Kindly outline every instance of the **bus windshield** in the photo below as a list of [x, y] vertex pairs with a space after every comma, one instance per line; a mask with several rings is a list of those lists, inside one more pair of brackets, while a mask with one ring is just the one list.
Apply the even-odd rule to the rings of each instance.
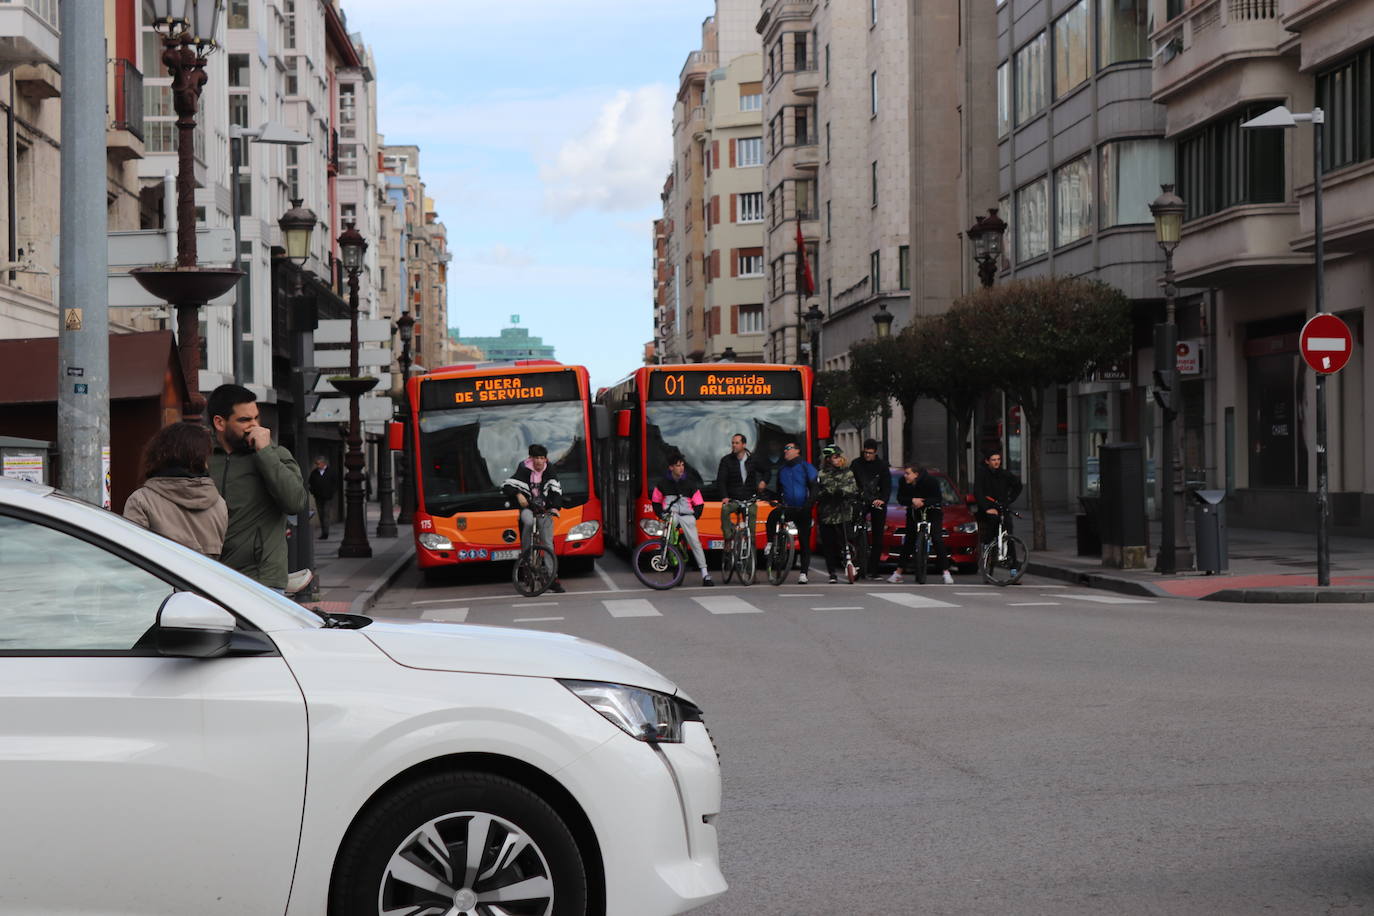
[[427, 411], [420, 414], [420, 459], [423, 471], [424, 509], [428, 514], [441, 517], [466, 512], [509, 508], [500, 486], [527, 457], [529, 444], [538, 443], [547, 447], [551, 466], [563, 487], [563, 506], [583, 505], [589, 497], [584, 408], [581, 400], [472, 407]]
[[731, 436], [737, 433], [744, 434], [755, 461], [761, 467], [781, 462], [782, 446], [789, 441], [804, 444], [806, 429], [806, 409], [804, 400], [760, 400], [741, 399], [701, 401], [685, 400], [647, 402], [647, 478], [652, 481], [665, 472], [668, 453], [675, 450], [684, 454], [688, 470], [701, 478], [703, 497], [709, 500], [725, 498], [715, 478], [720, 458], [730, 451]]

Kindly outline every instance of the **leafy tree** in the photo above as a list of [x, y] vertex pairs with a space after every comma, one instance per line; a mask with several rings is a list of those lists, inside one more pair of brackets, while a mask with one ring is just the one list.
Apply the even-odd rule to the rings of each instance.
[[909, 337], [918, 385], [922, 392], [944, 406], [955, 419], [957, 438], [955, 475], [961, 489], [967, 491], [970, 483], [967, 468], [965, 443], [969, 441], [976, 406], [983, 395], [995, 387], [988, 379], [988, 352], [975, 337], [972, 323], [967, 318], [968, 306], [954, 308], [943, 315], [920, 318], [904, 329], [903, 335]]
[[889, 461], [901, 461], [912, 445], [915, 403], [925, 392], [916, 362], [912, 336], [905, 329], [901, 334], [859, 342], [850, 348], [850, 377], [857, 391], [880, 402], [893, 399], [901, 405], [904, 416], [900, 454], [887, 456]]
[[1033, 550], [1045, 550], [1044, 502], [1041, 482], [1042, 436], [1046, 393], [1056, 386], [1070, 384], [1088, 376], [1095, 364], [1114, 361], [1130, 348], [1129, 301], [1119, 289], [1098, 281], [1063, 276], [1011, 281], [976, 291], [955, 305], [964, 329], [985, 353], [986, 378], [1020, 406], [1029, 432], [1028, 478], [1033, 516]]
[[845, 423], [862, 429], [882, 410], [882, 399], [860, 391], [853, 381], [849, 370], [829, 370], [818, 373], [816, 380], [816, 392], [817, 402], [826, 405], [829, 409], [834, 429]]

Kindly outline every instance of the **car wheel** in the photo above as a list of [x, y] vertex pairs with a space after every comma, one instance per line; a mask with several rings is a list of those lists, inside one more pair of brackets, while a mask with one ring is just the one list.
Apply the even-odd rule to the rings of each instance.
[[427, 777], [380, 800], [354, 824], [344, 842], [331, 883], [329, 916], [378, 916], [391, 913], [440, 914], [453, 913], [476, 916], [585, 916], [587, 909], [587, 877], [581, 854], [567, 825], [545, 801], [521, 785], [503, 777], [482, 773], [450, 773]]

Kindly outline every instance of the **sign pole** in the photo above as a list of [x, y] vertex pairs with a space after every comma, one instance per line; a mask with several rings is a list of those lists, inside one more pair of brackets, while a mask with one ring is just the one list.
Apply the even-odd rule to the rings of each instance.
[[1327, 415], [1325, 391], [1327, 377], [1326, 373], [1317, 373], [1315, 378], [1316, 424], [1317, 497], [1319, 518], [1317, 546], [1317, 574], [1318, 586], [1324, 587], [1330, 585], [1329, 510], [1329, 494], [1327, 448]]

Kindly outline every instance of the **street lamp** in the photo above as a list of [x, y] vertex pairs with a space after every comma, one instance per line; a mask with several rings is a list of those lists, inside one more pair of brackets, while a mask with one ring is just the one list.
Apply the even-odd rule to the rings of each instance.
[[[266, 123], [256, 129], [249, 129], [236, 124], [230, 125], [232, 178], [231, 203], [234, 238], [235, 266], [242, 271], [241, 235], [241, 222], [242, 206], [240, 173], [245, 143], [251, 141], [278, 145], [301, 146], [311, 142], [307, 136], [278, 124]], [[246, 282], [247, 276], [245, 271], [238, 280], [238, 286], [232, 311], [232, 362], [234, 383], [244, 385], [244, 348], [243, 333], [245, 313], [251, 306], [251, 290]]]
[[1000, 266], [1003, 251], [1004, 235], [1007, 225], [998, 215], [998, 208], [990, 208], [987, 216], [977, 216], [974, 225], [967, 230], [966, 234], [973, 243], [974, 253], [974, 260], [978, 265], [979, 278], [984, 287], [991, 287]]
[[[1278, 106], [1241, 124], [1241, 128], [1290, 128], [1301, 122], [1312, 122], [1314, 129], [1314, 154], [1313, 161], [1314, 183], [1314, 314], [1324, 314], [1324, 235], [1323, 200], [1324, 110], [1318, 107], [1307, 113], [1291, 113], [1285, 106]], [[1316, 372], [1315, 377], [1317, 492], [1318, 511], [1317, 576], [1318, 586], [1330, 586], [1329, 511], [1329, 487], [1327, 445], [1327, 416], [1325, 390], [1326, 373]]]
[[[308, 475], [311, 464], [308, 437], [306, 400], [313, 385], [313, 375], [310, 370], [313, 359], [313, 342], [311, 335], [318, 322], [313, 303], [304, 296], [304, 266], [310, 256], [310, 239], [318, 219], [312, 210], [303, 207], [301, 199], [293, 199], [292, 208], [279, 218], [278, 224], [282, 235], [286, 258], [293, 266], [293, 281], [288, 313], [291, 319], [293, 368], [291, 384], [295, 409], [293, 413], [295, 456], [303, 474]], [[314, 568], [313, 549], [307, 511], [299, 516], [293, 538], [295, 553], [293, 568], [300, 569]]]
[[[894, 317], [886, 308], [886, 302], [879, 304], [879, 309], [872, 317], [875, 327], [876, 336], [880, 341], [889, 338]], [[885, 460], [890, 460], [889, 441], [889, 424], [891, 413], [890, 400], [885, 397], [882, 402], [882, 441]]]
[[171, 94], [176, 115], [178, 164], [177, 177], [177, 257], [175, 267], [142, 267], [129, 272], [146, 291], [176, 307], [178, 351], [183, 370], [192, 394], [184, 418], [192, 422], [203, 422], [204, 399], [199, 391], [199, 308], [228, 291], [242, 274], [238, 267], [213, 269], [200, 267], [197, 262], [194, 145], [194, 133], [200, 96], [206, 81], [206, 57], [217, 45], [215, 39], [224, 0], [149, 0], [153, 14], [153, 25], [163, 39], [162, 61], [172, 79]]
[[348, 428], [348, 448], [345, 458], [345, 500], [346, 508], [344, 534], [338, 553], [339, 557], [370, 557], [372, 553], [366, 530], [363, 479], [364, 458], [363, 454], [359, 403], [361, 395], [376, 386], [378, 378], [361, 376], [359, 365], [359, 298], [358, 275], [368, 243], [351, 222], [338, 239], [344, 268], [348, 273], [348, 284], [350, 315], [350, 353], [349, 376], [329, 379], [334, 388], [350, 398], [350, 418]]
[[1175, 422], [1180, 404], [1176, 349], [1177, 345], [1176, 294], [1173, 254], [1181, 239], [1181, 228], [1185, 207], [1183, 200], [1174, 193], [1174, 184], [1161, 185], [1162, 193], [1149, 206], [1154, 219], [1157, 243], [1165, 255], [1164, 289], [1166, 302], [1166, 322], [1155, 326], [1154, 335], [1155, 368], [1154, 373], [1154, 397], [1163, 412], [1161, 460], [1162, 530], [1161, 547], [1156, 566], [1158, 572], [1168, 575], [1193, 566], [1191, 551], [1187, 540], [1183, 472]]
[[413, 524], [415, 504], [414, 473], [412, 462], [410, 404], [408, 386], [412, 361], [411, 350], [415, 320], [407, 310], [398, 317], [396, 324], [402, 347], [398, 360], [402, 375], [402, 387], [400, 405], [402, 413], [401, 420], [403, 424], [403, 445], [401, 469], [397, 476], [401, 494], [398, 524]]
[[810, 362], [813, 373], [818, 371], [819, 363], [819, 341], [825, 315], [814, 301], [805, 314], [804, 318], [810, 341]]

